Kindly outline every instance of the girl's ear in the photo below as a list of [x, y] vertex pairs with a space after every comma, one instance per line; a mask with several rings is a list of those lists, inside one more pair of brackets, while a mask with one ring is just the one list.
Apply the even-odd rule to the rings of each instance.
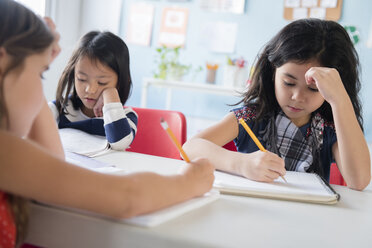
[[0, 47], [0, 77], [1, 77], [7, 66], [9, 61], [9, 56], [6, 51], [4, 47]]

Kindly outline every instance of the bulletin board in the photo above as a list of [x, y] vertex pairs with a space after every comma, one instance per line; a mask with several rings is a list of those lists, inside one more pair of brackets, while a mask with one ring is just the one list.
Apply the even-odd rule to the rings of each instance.
[[[337, 0], [337, 2], [336, 7], [332, 8], [325, 8], [325, 19], [328, 20], [338, 21], [339, 20], [341, 16], [342, 4], [342, 0]], [[288, 7], [286, 5], [286, 0], [284, 0], [284, 11], [283, 13], [284, 19], [289, 20], [293, 20], [295, 19], [293, 15], [294, 9], [296, 8]], [[304, 7], [300, 6], [300, 8], [306, 8], [307, 10], [307, 17], [312, 17], [310, 13], [312, 8], [308, 7]], [[322, 0], [317, 0], [317, 5], [313, 7], [315, 8], [321, 8]], [[300, 4], [301, 6], [301, 0], [299, 0]]]

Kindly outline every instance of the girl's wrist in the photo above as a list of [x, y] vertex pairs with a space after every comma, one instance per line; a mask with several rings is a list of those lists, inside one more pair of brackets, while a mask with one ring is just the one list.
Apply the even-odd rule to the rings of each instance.
[[229, 151], [232, 155], [230, 160], [230, 164], [229, 167], [231, 168], [231, 172], [235, 173], [239, 175], [243, 175], [243, 170], [244, 164], [241, 159], [242, 153]]
[[105, 104], [113, 102], [120, 102], [120, 98], [118, 92], [116, 88], [106, 88], [102, 93], [103, 99]]
[[334, 101], [330, 102], [329, 103], [333, 111], [334, 110], [340, 109], [341, 110], [347, 108], [352, 105], [350, 97], [346, 94], [346, 96], [344, 97], [340, 97]]

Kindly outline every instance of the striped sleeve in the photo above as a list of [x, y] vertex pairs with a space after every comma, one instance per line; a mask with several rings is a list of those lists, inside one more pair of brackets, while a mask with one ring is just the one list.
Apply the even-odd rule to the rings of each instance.
[[122, 104], [118, 102], [113, 103], [104, 104], [103, 111], [104, 127], [107, 141], [109, 142], [112, 149], [117, 150], [123, 150], [127, 148], [131, 144], [134, 139], [135, 135], [137, 131], [137, 114], [130, 108], [123, 108]]

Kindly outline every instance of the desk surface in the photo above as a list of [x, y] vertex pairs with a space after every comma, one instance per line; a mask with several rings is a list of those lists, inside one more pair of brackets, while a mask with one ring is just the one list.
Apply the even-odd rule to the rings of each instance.
[[[30, 226], [27, 242], [46, 247], [194, 247], [338, 247], [372, 247], [372, 190], [369, 189], [363, 192], [354, 191], [342, 186], [334, 186], [335, 190], [341, 195], [341, 201], [334, 205], [322, 205], [266, 199], [223, 195], [217, 201], [154, 228], [144, 228], [127, 225], [107, 218], [88, 215], [33, 203], [31, 207]], [[117, 152], [102, 156], [96, 159], [111, 163], [115, 163], [129, 172], [139, 171], [153, 166], [161, 174], [173, 173], [182, 161], [126, 152]]]

